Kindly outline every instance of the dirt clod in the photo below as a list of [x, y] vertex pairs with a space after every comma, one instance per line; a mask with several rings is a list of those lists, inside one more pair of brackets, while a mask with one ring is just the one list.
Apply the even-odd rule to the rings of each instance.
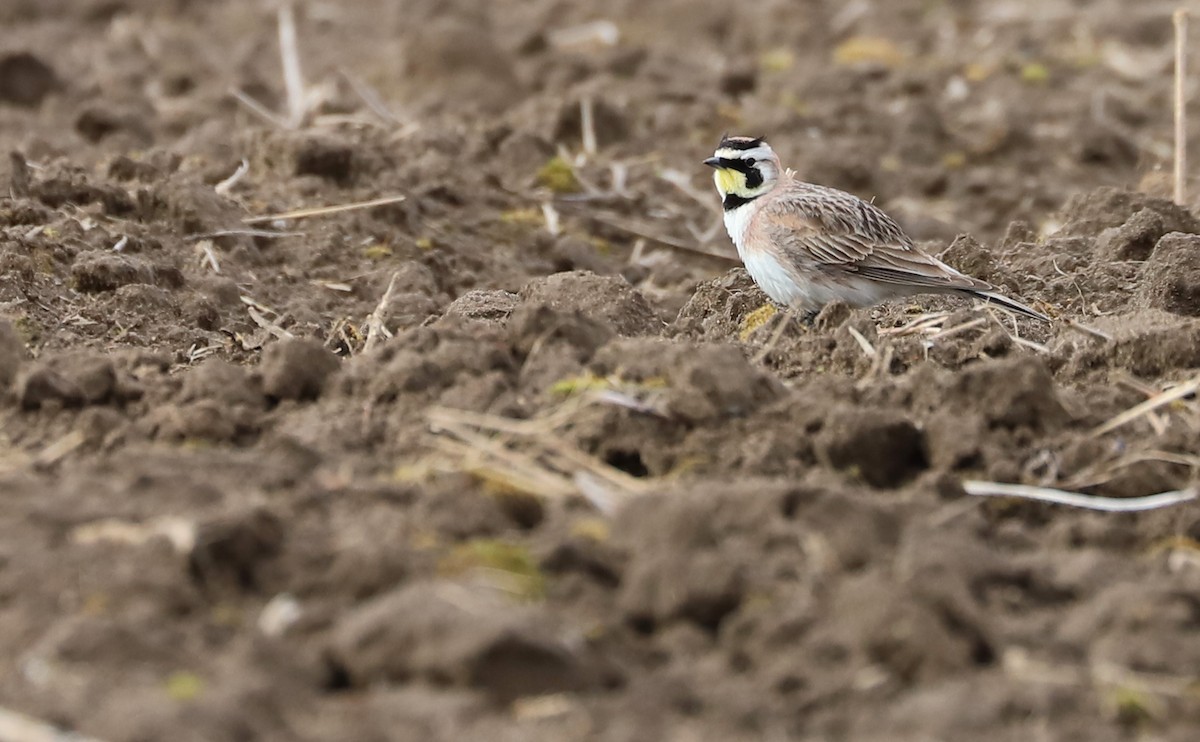
[[955, 403], [980, 410], [989, 424], [1008, 428], [1027, 427], [1049, 430], [1054, 430], [1066, 421], [1067, 414], [1057, 396], [1054, 382], [1045, 364], [1035, 358], [1024, 357], [980, 364], [967, 368], [957, 379], [952, 392]]
[[997, 262], [994, 255], [982, 245], [972, 235], [963, 234], [957, 236], [941, 258], [959, 270], [973, 277], [990, 282], [997, 282]]
[[574, 311], [599, 322], [621, 335], [628, 336], [658, 333], [662, 325], [644, 298], [620, 276], [600, 275], [583, 271], [574, 271], [554, 274], [531, 282], [520, 291], [521, 307], [543, 305], [557, 311]]
[[897, 487], [928, 467], [926, 447], [923, 434], [911, 421], [899, 415], [882, 411], [856, 410], [833, 410], [817, 441], [817, 453], [828, 465], [837, 470], [846, 471], [876, 487]]
[[[1107, 229], [1119, 228], [1141, 211], [1149, 211], [1162, 219], [1162, 227], [1166, 232], [1177, 231], [1192, 233], [1200, 232], [1200, 220], [1194, 215], [1169, 200], [1111, 187], [1103, 187], [1091, 192], [1073, 196], [1062, 209], [1067, 221], [1060, 232], [1065, 236], [1099, 236]], [[1149, 219], [1147, 215], [1141, 219], [1143, 224]]]
[[689, 358], [677, 356], [678, 360], [665, 369], [671, 382], [669, 410], [681, 419], [692, 422], [748, 414], [778, 394], [778, 389], [770, 380], [755, 369], [735, 346], [714, 345], [697, 349]]
[[92, 143], [97, 143], [118, 133], [124, 133], [130, 136], [132, 140], [141, 144], [149, 144], [152, 140], [152, 135], [144, 123], [145, 113], [140, 111], [119, 109], [107, 106], [93, 106], [84, 110], [75, 121], [75, 129], [83, 138]]
[[1167, 231], [1163, 217], [1157, 211], [1147, 208], [1137, 212], [1120, 227], [1108, 229], [1101, 233], [1097, 241], [1097, 247], [1108, 260], [1146, 260], [1154, 249], [1157, 242]]
[[657, 386], [665, 383], [667, 390], [666, 405], [671, 414], [681, 420], [693, 423], [747, 415], [779, 396], [780, 389], [775, 381], [750, 364], [740, 348], [732, 345], [675, 344], [655, 339], [618, 339], [601, 349], [591, 363], [592, 371], [601, 376], [611, 375], [633, 382]]
[[221, 359], [213, 359], [203, 363], [184, 380], [181, 395], [182, 401], [192, 401], [210, 399], [218, 402], [224, 407], [232, 407], [238, 405], [257, 407], [263, 404], [262, 382], [243, 367], [233, 365]]
[[1151, 376], [1166, 373], [1174, 369], [1195, 367], [1200, 365], [1200, 325], [1190, 323], [1168, 327], [1152, 327], [1134, 336], [1117, 341], [1110, 351], [1111, 357], [1116, 365], [1140, 376]]
[[[759, 489], [746, 485], [734, 487], [701, 486], [689, 491], [678, 491], [657, 503], [637, 502], [623, 513], [616, 530], [631, 550], [632, 562], [622, 581], [619, 602], [626, 619], [642, 631], [653, 631], [676, 620], [683, 620], [715, 632], [726, 617], [736, 610], [762, 576], [769, 573], [772, 565], [789, 558], [799, 558], [797, 544], [770, 538], [787, 532], [786, 522], [778, 508], [779, 492], [772, 488]], [[748, 562], [738, 545], [748, 539], [763, 537], [773, 542], [772, 552], [761, 561]]]
[[58, 78], [53, 69], [38, 57], [25, 51], [6, 55], [0, 58], [0, 100], [24, 106], [35, 106], [59, 86]]
[[270, 559], [278, 555], [286, 535], [284, 527], [275, 516], [264, 510], [256, 510], [228, 517], [204, 524], [198, 528], [194, 544], [188, 557], [188, 568], [193, 578], [212, 594], [225, 590], [258, 590], [263, 588], [264, 570]]
[[26, 369], [16, 378], [15, 391], [21, 407], [25, 410], [36, 410], [52, 405], [69, 407], [81, 405], [85, 399], [85, 393], [76, 383], [53, 368], [37, 365]]
[[1191, 316], [1200, 316], [1200, 235], [1171, 233], [1158, 240], [1145, 267], [1138, 295], [1141, 305], [1161, 309], [1178, 315]]
[[91, 404], [103, 403], [111, 399], [117, 389], [117, 373], [112, 361], [108, 358], [86, 355], [67, 360], [66, 365], [68, 375], [80, 390], [86, 403]]
[[517, 306], [520, 297], [515, 293], [501, 290], [495, 291], [474, 290], [465, 293], [448, 306], [443, 316], [447, 318], [462, 318], [483, 323], [504, 323]]
[[265, 351], [261, 367], [263, 390], [267, 396], [279, 400], [312, 400], [320, 396], [330, 376], [340, 368], [337, 358], [321, 345], [311, 340], [295, 339], [286, 339], [272, 345]]
[[331, 658], [355, 687], [379, 682], [421, 679], [444, 685], [478, 688], [502, 701], [550, 692], [577, 691], [596, 682], [587, 660], [558, 635], [542, 611], [472, 593], [453, 583], [414, 584], [377, 597], [344, 616], [335, 628], [330, 648]]
[[154, 282], [154, 271], [149, 264], [137, 257], [101, 253], [92, 255], [76, 262], [72, 268], [72, 279], [76, 288], [84, 292], [108, 292], [129, 284], [150, 284]]
[[28, 355], [24, 343], [15, 328], [6, 320], [0, 318], [0, 393], [6, 391], [17, 375]]

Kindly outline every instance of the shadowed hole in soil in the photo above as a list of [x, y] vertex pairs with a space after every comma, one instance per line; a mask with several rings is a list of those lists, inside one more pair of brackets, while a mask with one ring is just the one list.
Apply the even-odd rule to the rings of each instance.
[[0, 99], [22, 106], [36, 106], [51, 92], [60, 85], [58, 79], [53, 69], [40, 59], [26, 52], [7, 55], [0, 60]]
[[1003, 574], [989, 573], [974, 581], [971, 587], [972, 596], [991, 610], [1001, 610], [1018, 613], [1033, 609], [1068, 603], [1076, 597], [1073, 591], [1047, 584], [1028, 571], [1022, 571], [1014, 574]]
[[352, 149], [332, 142], [314, 141], [305, 144], [296, 155], [296, 166], [295, 171], [297, 175], [313, 175], [343, 186], [350, 183], [354, 176], [354, 158]]
[[515, 525], [524, 530], [534, 529], [542, 523], [545, 517], [545, 508], [541, 500], [524, 492], [502, 490], [498, 490], [491, 495], [501, 510]]
[[941, 606], [938, 611], [942, 622], [950, 632], [963, 637], [967, 642], [970, 648], [970, 659], [976, 666], [991, 666], [996, 660], [996, 653], [990, 643], [977, 628], [961, 617], [952, 609], [946, 606]]
[[774, 685], [776, 692], [782, 695], [794, 695], [803, 691], [808, 687], [808, 683], [801, 676], [793, 674], [787, 674], [778, 680]]
[[204, 525], [200, 528], [188, 560], [188, 573], [196, 584], [209, 591], [229, 589], [253, 593], [260, 588], [260, 571], [264, 564], [279, 555], [284, 537], [284, 526], [277, 517], [264, 511], [256, 511]]
[[971, 657], [973, 662], [979, 666], [988, 666], [993, 664], [996, 658], [995, 653], [991, 646], [984, 640], [977, 638], [972, 645]]
[[325, 667], [326, 673], [322, 685], [324, 690], [333, 693], [343, 692], [352, 689], [353, 685], [349, 674], [345, 668], [339, 663], [327, 657]]
[[738, 650], [734, 652], [729, 659], [729, 666], [731, 670], [737, 673], [744, 673], [750, 671], [754, 666], [753, 660], [743, 651]]
[[649, 475], [649, 471], [640, 454], [637, 450], [629, 450], [615, 449], [609, 451], [604, 458], [605, 463], [627, 473], [632, 476], [641, 478]]
[[703, 700], [692, 693], [685, 693], [673, 700], [672, 705], [682, 714], [693, 717], [701, 713], [704, 708], [704, 704]]
[[568, 692], [579, 689], [582, 684], [578, 670], [570, 656], [542, 645], [510, 637], [501, 641], [483, 653], [472, 673], [472, 684], [493, 690], [502, 700], [511, 701], [522, 696], [538, 695], [553, 691]]
[[834, 665], [840, 664], [846, 662], [850, 656], [850, 651], [844, 646], [840, 644], [831, 642], [824, 642], [815, 647], [813, 654], [817, 664]]
[[724, 619], [741, 605], [741, 596], [725, 595], [697, 602], [684, 608], [685, 615], [702, 628], [714, 635], [718, 632]]
[[648, 635], [654, 633], [656, 626], [655, 620], [650, 615], [638, 615], [630, 617], [628, 622], [631, 628], [639, 634]]
[[783, 516], [788, 520], [796, 520], [802, 511], [820, 500], [824, 492], [816, 487], [799, 486], [792, 490], [788, 490], [779, 500], [779, 514]]
[[802, 506], [813, 502], [820, 494], [813, 490], [805, 488], [800, 488], [788, 491], [782, 498], [779, 505], [780, 513], [783, 517], [789, 520], [796, 518]]

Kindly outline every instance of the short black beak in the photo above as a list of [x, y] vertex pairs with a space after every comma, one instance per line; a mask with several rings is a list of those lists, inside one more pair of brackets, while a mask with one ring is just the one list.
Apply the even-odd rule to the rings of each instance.
[[715, 168], [720, 167], [720, 158], [714, 156], [707, 159], [703, 161], [703, 164]]

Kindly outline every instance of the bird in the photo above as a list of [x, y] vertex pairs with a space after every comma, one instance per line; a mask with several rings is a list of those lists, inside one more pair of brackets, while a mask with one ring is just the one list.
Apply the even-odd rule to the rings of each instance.
[[723, 136], [713, 156], [702, 162], [714, 169], [714, 182], [722, 200], [724, 224], [750, 277], [774, 302], [811, 320], [825, 304], [840, 301], [855, 307], [871, 306], [889, 299], [920, 294], [957, 294], [978, 298], [1023, 315], [1047, 322], [1050, 317], [998, 292], [992, 284], [971, 277], [918, 249], [900, 226], [877, 206], [845, 191], [800, 180], [792, 169], [783, 169], [780, 159], [763, 137]]

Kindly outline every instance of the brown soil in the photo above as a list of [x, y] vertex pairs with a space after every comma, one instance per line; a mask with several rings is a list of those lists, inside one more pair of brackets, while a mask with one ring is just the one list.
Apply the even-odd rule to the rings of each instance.
[[[1092, 428], [1200, 369], [1200, 219], [1164, 200], [1170, 128], [1170, 2], [625, 2], [603, 6], [621, 33], [615, 46], [563, 33], [596, 18], [601, 5], [574, 1], [300, 3], [299, 31], [313, 111], [296, 131], [265, 123], [229, 96], [238, 87], [273, 111], [286, 109], [271, 3], [137, 0], [8, 0], [0, 11], [0, 565], [0, 706], [107, 740], [736, 740], [1195, 740], [1200, 722], [1199, 505], [1121, 516], [963, 495], [962, 479], [1035, 483], [1118, 497], [1151, 494], [1196, 482], [1198, 418], [1189, 398], [1099, 437]], [[833, 307], [758, 357], [775, 324], [757, 326], [765, 299], [739, 267], [663, 243], [731, 255], [701, 161], [724, 130], [765, 135], [804, 177], [873, 198], [947, 260], [1051, 313], [1099, 332], [1007, 320], [952, 299], [920, 298], [864, 311]], [[317, 218], [245, 226], [244, 217], [403, 194], [407, 201]], [[598, 150], [568, 166], [580, 152], [582, 107], [590, 104]], [[930, 331], [899, 329], [933, 311], [945, 311]], [[542, 205], [559, 215], [552, 235]]]

